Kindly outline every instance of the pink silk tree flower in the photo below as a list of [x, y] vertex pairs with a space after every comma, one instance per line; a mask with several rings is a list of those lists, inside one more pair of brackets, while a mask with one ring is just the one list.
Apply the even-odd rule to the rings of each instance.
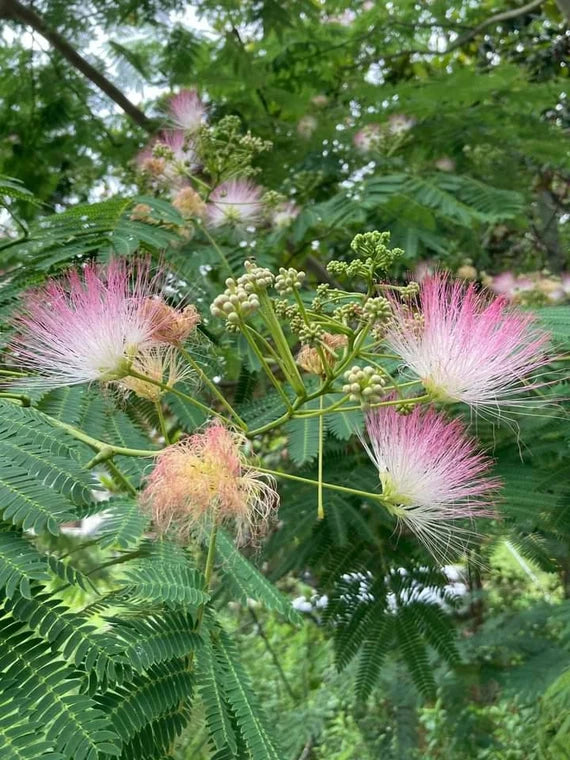
[[80, 270], [72, 270], [60, 279], [53, 279], [24, 297], [23, 307], [13, 320], [15, 334], [10, 345], [13, 357], [18, 366], [39, 374], [18, 382], [22, 386], [38, 386], [46, 389], [95, 381], [110, 381], [125, 376], [131, 363], [140, 349], [159, 342], [154, 337], [161, 318], [161, 300], [151, 300], [155, 286], [148, 259], [127, 262], [123, 259], [114, 259], [105, 267], [90, 263]]
[[492, 460], [478, 451], [475, 440], [468, 437], [460, 420], [448, 419], [431, 407], [427, 409], [417, 405], [409, 414], [401, 414], [393, 407], [383, 407], [370, 411], [365, 419], [369, 443], [363, 440], [367, 453], [378, 470], [383, 496], [400, 523], [410, 529], [438, 559], [445, 558], [447, 550], [458, 551], [468, 542], [471, 531], [455, 523], [459, 519], [492, 516], [493, 494], [500, 485], [499, 480], [486, 477]]
[[156, 465], [149, 477], [147, 485], [142, 495], [142, 506], [152, 517], [157, 530], [161, 533], [171, 530], [181, 543], [187, 543], [191, 537], [217, 524], [233, 525], [238, 543], [254, 538], [266, 531], [270, 518], [280, 503], [272, 478], [268, 478], [249, 465], [243, 451], [246, 440], [244, 436], [215, 422], [208, 427], [165, 449], [158, 455]]
[[192, 89], [183, 89], [176, 95], [171, 98], [169, 102], [169, 114], [172, 121], [176, 127], [181, 129], [188, 133], [193, 134], [197, 132], [205, 117], [206, 110], [196, 90]]
[[263, 207], [261, 200], [261, 188], [249, 180], [243, 179], [232, 179], [218, 186], [211, 194], [207, 205], [206, 214], [209, 224], [214, 227], [230, 224], [243, 226], [256, 223], [261, 219]]
[[525, 381], [529, 374], [550, 362], [547, 352], [550, 336], [537, 326], [533, 315], [510, 306], [505, 297], [496, 298], [478, 290], [475, 284], [462, 281], [451, 281], [446, 275], [438, 274], [427, 278], [421, 283], [419, 295], [419, 311], [414, 314], [407, 305], [393, 300], [394, 319], [386, 334], [386, 343], [418, 377], [435, 400], [465, 403], [474, 408], [489, 408], [526, 402], [516, 396], [537, 385]]

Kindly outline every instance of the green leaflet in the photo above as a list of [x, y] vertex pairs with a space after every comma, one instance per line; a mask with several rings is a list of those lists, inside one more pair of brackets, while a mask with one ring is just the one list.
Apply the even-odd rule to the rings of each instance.
[[248, 598], [252, 598], [263, 603], [267, 608], [278, 612], [294, 623], [300, 623], [302, 618], [293, 608], [289, 599], [285, 596], [252, 564], [240, 553], [227, 533], [219, 530], [216, 546], [216, 550], [220, 563], [220, 569], [243, 603], [246, 603]]

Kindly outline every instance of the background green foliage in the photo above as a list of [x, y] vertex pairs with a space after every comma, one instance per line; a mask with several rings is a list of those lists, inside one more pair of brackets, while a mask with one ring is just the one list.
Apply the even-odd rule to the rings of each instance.
[[[157, 447], [155, 410], [132, 399], [119, 407], [94, 388], [78, 387], [37, 394], [30, 409], [0, 400], [0, 584], [2, 591], [0, 626], [0, 755], [8, 760], [249, 758], [298, 760], [390, 758], [525, 759], [555, 760], [568, 757], [570, 540], [569, 429], [566, 407], [517, 417], [514, 425], [479, 419], [476, 432], [497, 460], [496, 470], [505, 483], [501, 521], [487, 523], [480, 543], [461, 565], [465, 593], [457, 599], [448, 578], [409, 534], [397, 535], [389, 517], [352, 496], [327, 496], [325, 520], [317, 522], [314, 490], [283, 483], [279, 527], [259, 550], [237, 551], [227, 536], [220, 537], [212, 598], [204, 596], [201, 548], [186, 551], [153, 539], [135, 501], [106, 469], [84, 470], [94, 451], [69, 436], [57, 421], [80, 426], [88, 435], [119, 447]], [[184, 86], [197, 86], [208, 103], [210, 121], [237, 114], [245, 130], [274, 143], [257, 161], [259, 183], [294, 200], [301, 212], [288, 228], [265, 227], [251, 236], [222, 235], [217, 241], [236, 273], [247, 252], [269, 267], [293, 265], [308, 270], [310, 284], [331, 280], [324, 267], [331, 258], [350, 258], [349, 241], [359, 231], [386, 229], [406, 252], [396, 273], [402, 277], [426, 258], [453, 270], [471, 262], [479, 272], [543, 270], [557, 275], [569, 268], [568, 31], [562, 3], [489, 3], [295, 2], [210, 0], [188, 4], [174, 0], [64, 2], [40, 0], [33, 9], [138, 105], [159, 129], [166, 95]], [[188, 240], [182, 217], [165, 198], [150, 196], [134, 174], [134, 156], [150, 137], [38, 34], [10, 17], [10, 2], [0, 4], [0, 204], [2, 211], [0, 312], [3, 327], [24, 289], [78, 261], [144, 251], [167, 262], [203, 315], [204, 332], [197, 350], [202, 366], [218, 374], [246, 422], [259, 427], [280, 414], [280, 398], [263, 384], [255, 356], [208, 318], [208, 306], [226, 276], [208, 239], [197, 228]], [[377, 477], [351, 434], [359, 419], [328, 418], [325, 463], [331, 481], [374, 490]], [[254, 444], [271, 466], [283, 466], [313, 478], [318, 435], [314, 420], [297, 420]], [[368, 124], [383, 123], [393, 113], [414, 118], [413, 129], [365, 156], [354, 147], [353, 135]], [[541, 303], [536, 307], [562, 357], [570, 349], [570, 306]], [[172, 434], [190, 432], [204, 421], [194, 408], [168, 396], [165, 409]], [[92, 536], [62, 532], [61, 527], [104, 512], [105, 519]], [[119, 467], [137, 487], [148, 470], [147, 461], [118, 456]], [[290, 600], [301, 595], [313, 601], [310, 611], [296, 613]], [[140, 202], [151, 207], [151, 222], [131, 217]], [[207, 601], [204, 626], [194, 631], [198, 611]], [[311, 133], [298, 127], [307, 116], [315, 121]], [[102, 487], [112, 492], [110, 502], [95, 498]], [[454, 163], [448, 172], [436, 167], [442, 157]], [[557, 379], [566, 376], [563, 361], [553, 367]], [[561, 383], [552, 395], [568, 396]]]

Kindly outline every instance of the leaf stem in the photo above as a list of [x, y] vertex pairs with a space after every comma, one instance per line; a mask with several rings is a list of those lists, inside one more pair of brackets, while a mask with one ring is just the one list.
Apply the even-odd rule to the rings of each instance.
[[131, 368], [129, 371], [130, 376], [151, 384], [156, 386], [167, 392], [170, 392], [188, 402], [208, 415], [212, 414], [223, 420], [225, 423], [231, 424], [229, 420], [223, 415], [203, 404], [187, 394], [161, 381], [156, 380], [141, 373]]
[[324, 414], [322, 414], [323, 406], [323, 396], [320, 396], [319, 401], [319, 408], [321, 412], [318, 423], [319, 431], [318, 464], [318, 480], [317, 503], [317, 513], [318, 519], [324, 519], [323, 486], [323, 461], [324, 427]]
[[[321, 483], [323, 488], [349, 494], [358, 496], [380, 502], [389, 509], [389, 505], [381, 495], [330, 483], [323, 481]], [[283, 472], [257, 466], [256, 471], [272, 475], [278, 478], [282, 478], [314, 486], [319, 488], [319, 481], [298, 476]]]
[[183, 357], [192, 367], [217, 400], [221, 403], [234, 418], [241, 428], [245, 431], [247, 430], [247, 425], [215, 385], [208, 377], [199, 365], [193, 358], [190, 353], [181, 346], [179, 346], [178, 351]]
[[220, 259], [232, 277], [234, 273], [225, 255], [216, 241], [207, 229], [206, 224], [201, 224], [201, 229], [208, 240], [217, 253]]
[[159, 423], [161, 433], [164, 439], [166, 445], [168, 446], [170, 442], [165, 418], [163, 412], [161, 403], [159, 399], [155, 401], [155, 406]]

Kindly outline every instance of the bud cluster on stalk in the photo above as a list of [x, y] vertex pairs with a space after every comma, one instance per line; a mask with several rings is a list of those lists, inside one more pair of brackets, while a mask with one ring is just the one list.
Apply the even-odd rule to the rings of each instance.
[[369, 366], [362, 367], [354, 366], [344, 373], [344, 378], [346, 382], [342, 389], [344, 393], [349, 395], [349, 400], [354, 403], [360, 403], [363, 409], [367, 408], [372, 404], [380, 402], [385, 389], [386, 381], [376, 368]]

